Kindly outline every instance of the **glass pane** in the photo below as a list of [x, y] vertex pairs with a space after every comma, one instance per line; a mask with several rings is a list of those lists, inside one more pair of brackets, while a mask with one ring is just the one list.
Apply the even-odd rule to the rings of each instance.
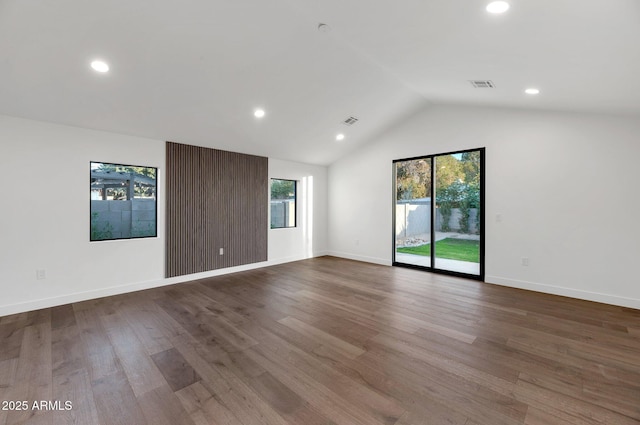
[[152, 237], [156, 237], [157, 233], [156, 182], [157, 169], [153, 167], [126, 165], [98, 162], [90, 162], [90, 241]]
[[430, 251], [431, 225], [431, 158], [395, 162], [396, 182], [396, 197], [395, 262], [430, 267], [431, 263]]
[[476, 275], [480, 274], [480, 158], [480, 151], [468, 152], [434, 157], [435, 177], [436, 220], [435, 225], [435, 268]]
[[296, 227], [296, 181], [290, 180], [272, 179], [271, 184], [271, 202], [270, 206], [271, 214], [271, 228], [283, 228]]

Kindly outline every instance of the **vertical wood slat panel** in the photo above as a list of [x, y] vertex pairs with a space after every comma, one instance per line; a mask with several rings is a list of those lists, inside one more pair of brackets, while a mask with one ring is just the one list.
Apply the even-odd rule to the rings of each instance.
[[[268, 158], [256, 156], [167, 142], [166, 272], [166, 276], [170, 277], [257, 262], [267, 260], [268, 206]], [[219, 255], [219, 248], [224, 248], [224, 255]]]

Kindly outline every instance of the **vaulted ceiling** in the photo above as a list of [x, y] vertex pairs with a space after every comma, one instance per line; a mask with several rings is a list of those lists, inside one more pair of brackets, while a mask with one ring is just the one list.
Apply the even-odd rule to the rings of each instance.
[[[484, 9], [490, 0], [155, 0], [58, 0], [54, 1], [0, 0], [0, 114], [320, 164], [328, 164], [425, 105], [445, 103], [619, 114], [640, 117], [640, 2], [636, 0], [510, 0], [511, 9], [502, 15], [491, 15]], [[110, 72], [98, 75], [88, 65], [98, 57], [110, 64]], [[492, 80], [494, 89], [475, 89], [468, 80]], [[350, 127], [341, 122], [352, 115], [360, 120]], [[525, 95], [524, 88], [540, 88], [538, 96]], [[267, 112], [261, 120], [252, 115], [257, 107]], [[329, 32], [317, 31], [320, 22], [329, 25]], [[335, 141], [338, 133], [346, 135], [344, 141]]]

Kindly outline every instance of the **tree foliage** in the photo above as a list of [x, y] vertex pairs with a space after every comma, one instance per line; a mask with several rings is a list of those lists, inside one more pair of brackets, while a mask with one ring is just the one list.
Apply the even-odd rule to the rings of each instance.
[[479, 188], [480, 180], [480, 151], [474, 151], [470, 152], [466, 152], [461, 155], [461, 163], [463, 172], [465, 176], [464, 180], [468, 185], [475, 184]]
[[450, 186], [456, 183], [460, 183], [464, 181], [464, 173], [461, 161], [452, 155], [447, 155], [443, 156], [439, 156], [435, 158], [436, 176], [436, 196], [438, 199], [442, 196], [450, 196], [446, 192]]
[[[404, 200], [417, 199], [431, 196], [431, 160], [427, 159], [419, 159], [396, 163], [397, 200]], [[456, 182], [464, 181], [465, 174], [462, 162], [453, 155], [435, 157], [436, 177], [436, 193], [437, 197], [446, 196], [446, 189]]]
[[109, 171], [129, 173], [133, 173], [155, 179], [156, 177], [156, 168], [149, 167], [133, 166], [127, 166], [112, 164], [108, 164], [102, 163], [98, 168], [99, 171]]
[[295, 181], [285, 180], [273, 179], [271, 183], [271, 200], [282, 200], [291, 199], [295, 198]]
[[423, 198], [431, 195], [431, 170], [430, 161], [426, 160], [413, 160], [409, 161], [399, 162], [396, 165], [397, 200], [406, 200]]
[[[461, 231], [468, 234], [470, 214], [473, 208], [479, 209], [480, 167], [480, 151], [473, 151], [460, 154], [438, 156], [434, 157], [436, 202], [442, 218], [442, 231], [449, 231], [449, 221], [453, 208], [459, 208], [461, 213], [460, 223]], [[431, 197], [431, 159], [420, 159], [396, 163], [396, 186], [397, 200], [407, 200]], [[479, 212], [476, 216], [476, 229], [478, 229], [479, 217]]]

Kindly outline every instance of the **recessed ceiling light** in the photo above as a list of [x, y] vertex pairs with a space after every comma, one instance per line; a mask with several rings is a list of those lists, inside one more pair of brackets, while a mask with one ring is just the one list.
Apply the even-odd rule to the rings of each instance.
[[526, 94], [532, 95], [536, 95], [540, 93], [540, 90], [536, 88], [527, 88], [525, 91]]
[[257, 118], [261, 118], [265, 116], [265, 111], [262, 109], [256, 109], [254, 112], [254, 116]]
[[345, 139], [345, 135], [341, 133], [337, 135], [336, 138], [337, 141], [341, 141]]
[[494, 1], [487, 5], [486, 9], [489, 13], [496, 14], [500, 14], [505, 12], [509, 9], [510, 5], [505, 1]]
[[109, 66], [106, 62], [99, 60], [95, 60], [91, 62], [91, 67], [96, 71], [101, 73], [105, 73], [109, 71]]

